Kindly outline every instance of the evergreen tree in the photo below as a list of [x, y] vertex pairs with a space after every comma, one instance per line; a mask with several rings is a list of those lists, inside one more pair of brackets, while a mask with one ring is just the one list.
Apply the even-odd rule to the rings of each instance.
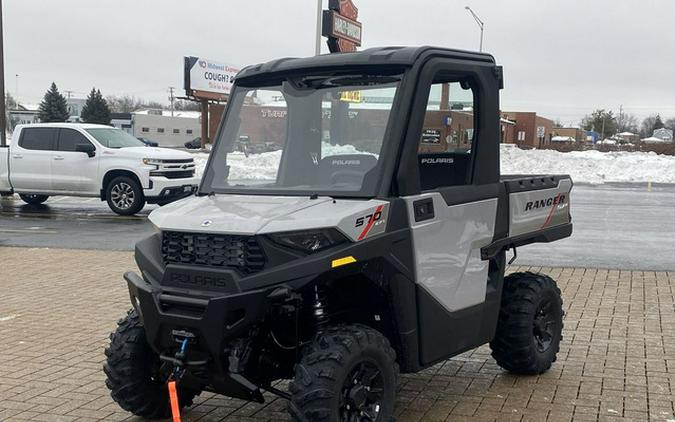
[[50, 88], [46, 93], [39, 107], [39, 117], [42, 122], [66, 122], [70, 116], [65, 98], [58, 90], [56, 85], [53, 81]]
[[81, 117], [84, 122], [91, 123], [95, 123], [109, 125], [111, 121], [111, 111], [106, 101], [99, 90], [92, 88], [92, 89], [82, 109]]
[[655, 119], [654, 126], [654, 130], [664, 128], [664, 124], [662, 121], [660, 114], [657, 114]]
[[585, 130], [589, 131], [592, 130], [601, 134], [601, 137], [608, 138], [617, 133], [618, 124], [616, 117], [611, 110], [607, 111], [603, 109], [598, 109], [583, 118], [580, 126]]

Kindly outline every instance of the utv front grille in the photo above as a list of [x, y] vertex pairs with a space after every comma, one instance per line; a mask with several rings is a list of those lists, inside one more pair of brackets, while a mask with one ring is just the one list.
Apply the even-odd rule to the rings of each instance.
[[183, 264], [233, 268], [244, 274], [253, 274], [264, 269], [266, 260], [263, 251], [255, 237], [251, 236], [244, 236], [209, 234], [163, 231], [162, 236], [162, 256], [165, 264]]

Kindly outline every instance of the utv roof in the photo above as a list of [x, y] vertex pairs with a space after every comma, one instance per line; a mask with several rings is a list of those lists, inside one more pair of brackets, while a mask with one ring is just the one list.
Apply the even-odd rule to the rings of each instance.
[[283, 58], [246, 67], [237, 75], [237, 79], [253, 77], [265, 74], [291, 72], [302, 70], [319, 70], [323, 68], [343, 66], [347, 67], [375, 65], [388, 65], [410, 67], [420, 60], [432, 56], [483, 62], [493, 64], [495, 63], [494, 57], [490, 54], [430, 46], [421, 46], [419, 47], [384, 47], [372, 48], [357, 52], [327, 54], [303, 58]]

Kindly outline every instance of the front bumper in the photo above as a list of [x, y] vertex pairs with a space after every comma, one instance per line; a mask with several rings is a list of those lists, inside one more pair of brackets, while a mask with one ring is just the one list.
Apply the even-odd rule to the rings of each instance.
[[161, 356], [176, 350], [179, 342], [189, 332], [188, 362], [192, 359], [190, 353], [197, 360], [205, 362], [211, 376], [208, 382], [216, 392], [243, 399], [260, 401], [261, 397], [257, 387], [249, 383], [239, 375], [230, 373], [227, 359], [229, 342], [246, 335], [251, 327], [264, 319], [270, 299], [270, 291], [260, 290], [206, 298], [172, 294], [158, 287], [148, 283], [136, 273], [128, 272], [124, 276], [127, 283], [131, 301], [144, 326], [147, 342]]
[[[176, 179], [172, 179], [160, 176], [151, 176], [150, 179], [149, 188], [144, 189], [144, 194], [146, 198], [155, 198], [159, 200], [168, 199], [175, 199], [180, 195], [187, 196], [193, 193], [196, 189], [200, 181], [200, 177], [195, 177]], [[187, 186], [192, 189], [185, 195]]]

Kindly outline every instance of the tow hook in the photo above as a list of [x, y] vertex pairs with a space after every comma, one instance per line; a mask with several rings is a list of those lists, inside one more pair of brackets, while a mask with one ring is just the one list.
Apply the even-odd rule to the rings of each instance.
[[172, 372], [169, 378], [167, 385], [170, 400], [170, 404], [173, 422], [181, 422], [180, 408], [177, 388], [177, 384], [182, 377], [185, 371], [183, 363], [187, 346], [189, 340], [186, 336], [182, 342], [179, 351], [175, 353], [174, 360], [175, 364]]

